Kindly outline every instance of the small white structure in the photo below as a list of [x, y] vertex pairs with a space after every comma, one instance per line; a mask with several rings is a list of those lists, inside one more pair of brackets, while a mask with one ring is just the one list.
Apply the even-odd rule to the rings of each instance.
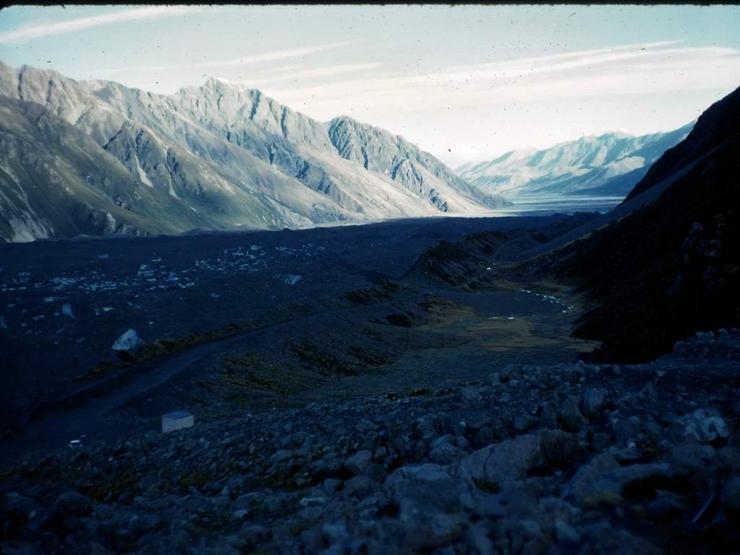
[[194, 418], [191, 413], [184, 411], [174, 411], [161, 416], [162, 433], [166, 433], [182, 429], [194, 427]]

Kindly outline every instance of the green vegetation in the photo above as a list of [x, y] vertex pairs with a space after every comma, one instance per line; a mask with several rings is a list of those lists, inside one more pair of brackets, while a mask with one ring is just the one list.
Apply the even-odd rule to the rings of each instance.
[[394, 292], [398, 291], [400, 286], [396, 283], [386, 279], [380, 282], [375, 286], [363, 289], [351, 290], [344, 294], [345, 298], [356, 304], [368, 304], [390, 298]]

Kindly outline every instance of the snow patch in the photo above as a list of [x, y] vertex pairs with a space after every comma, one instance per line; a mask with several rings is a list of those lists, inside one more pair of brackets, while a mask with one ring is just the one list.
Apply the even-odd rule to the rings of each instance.
[[138, 158], [136, 158], [136, 168], [140, 181], [149, 187], [154, 188], [153, 184], [148, 177], [145, 171], [141, 166], [139, 162]]

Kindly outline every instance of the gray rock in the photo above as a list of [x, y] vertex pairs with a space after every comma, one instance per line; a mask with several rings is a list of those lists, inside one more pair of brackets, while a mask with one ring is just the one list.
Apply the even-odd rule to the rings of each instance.
[[534, 434], [527, 434], [486, 447], [475, 452], [462, 460], [460, 468], [462, 475], [477, 484], [487, 488], [497, 488], [502, 482], [524, 478], [532, 467], [540, 466], [543, 462], [540, 448], [539, 437]]
[[[665, 463], [648, 463], [612, 468], [601, 474], [596, 466], [592, 466], [587, 477], [576, 475], [569, 486], [568, 493], [573, 494], [582, 505], [589, 507], [604, 505], [613, 505], [621, 503], [623, 499], [622, 495], [625, 489], [633, 485], [640, 489], [631, 488], [632, 497], [643, 494], [650, 496], [654, 495], [655, 484], [674, 476], [671, 467]], [[604, 468], [610, 467], [611, 463], [607, 457], [596, 463]]]
[[327, 502], [326, 497], [319, 495], [308, 495], [303, 497], [299, 500], [299, 504], [303, 507], [324, 506]]
[[572, 478], [565, 491], [566, 497], [572, 497], [581, 502], [594, 495], [596, 491], [596, 483], [606, 474], [619, 468], [619, 465], [613, 456], [609, 453], [603, 453], [596, 456], [590, 461], [582, 466]]
[[560, 424], [564, 430], [571, 432], [579, 432], [587, 423], [587, 421], [581, 412], [579, 406], [578, 398], [574, 396], [569, 396], [565, 401], [558, 415]]
[[273, 464], [281, 463], [290, 460], [293, 456], [293, 451], [282, 449], [275, 452], [270, 458], [270, 462]]
[[550, 401], [545, 401], [539, 405], [539, 423], [541, 427], [552, 428], [557, 427], [558, 423], [558, 412], [555, 404]]
[[466, 454], [460, 449], [452, 444], [452, 437], [446, 435], [436, 439], [432, 444], [429, 455], [430, 461], [441, 464], [448, 464], [461, 458]]
[[341, 480], [332, 478], [327, 478], [322, 485], [322, 489], [328, 494], [335, 492], [342, 484]]
[[470, 512], [487, 517], [500, 518], [509, 514], [510, 508], [506, 503], [506, 499], [499, 493], [493, 494], [474, 488], [469, 488], [468, 490], [461, 493], [459, 498], [461, 505], [465, 507]]
[[344, 464], [345, 468], [354, 474], [359, 474], [372, 463], [372, 452], [368, 450], [361, 450], [356, 453], [347, 459]]
[[112, 350], [133, 353], [143, 344], [143, 340], [139, 336], [135, 329], [129, 329], [116, 339], [112, 346]]
[[233, 501], [232, 508], [235, 510], [245, 510], [251, 513], [264, 501], [265, 494], [258, 492], [251, 492], [240, 496]]
[[562, 521], [557, 521], [553, 527], [553, 536], [558, 544], [572, 546], [580, 544], [581, 540], [580, 534], [570, 525]]
[[247, 542], [247, 544], [253, 547], [258, 545], [268, 540], [271, 536], [270, 530], [264, 526], [252, 523], [248, 523], [240, 528], [239, 533], [240, 537]]
[[388, 449], [384, 446], [381, 445], [374, 450], [373, 455], [373, 461], [378, 463], [382, 463], [386, 459], [388, 455]]
[[589, 388], [584, 395], [581, 405], [581, 409], [584, 415], [590, 419], [598, 416], [605, 410], [607, 403], [607, 391], [601, 388]]
[[539, 446], [542, 457], [543, 467], [555, 469], [560, 469], [569, 468], [580, 452], [580, 449], [575, 435], [558, 430], [550, 430], [546, 429], [539, 432]]
[[527, 414], [520, 414], [515, 417], [513, 424], [515, 429], [517, 433], [523, 433], [527, 432], [533, 428], [537, 423], [537, 419]]
[[375, 489], [379, 488], [379, 484], [365, 475], [360, 475], [352, 478], [344, 483], [343, 491], [348, 496], [362, 498], [372, 493]]
[[697, 441], [703, 443], [709, 443], [718, 440], [726, 440], [729, 436], [729, 432], [727, 424], [716, 409], [708, 408], [700, 408], [679, 418], [675, 421], [671, 431], [673, 436], [679, 440]]
[[544, 553], [548, 543], [544, 537], [541, 526], [536, 520], [526, 519], [503, 518], [497, 523], [495, 538], [496, 544], [500, 551], [515, 553]]
[[430, 514], [415, 514], [411, 517], [400, 517], [404, 520], [405, 532], [403, 540], [404, 552], [427, 552], [433, 550], [439, 550], [459, 537], [465, 529], [468, 520], [461, 514], [448, 514], [440, 512], [434, 512]]
[[384, 482], [385, 487], [393, 487], [399, 483], [410, 480], [428, 482], [436, 482], [450, 478], [450, 474], [449, 467], [436, 464], [421, 464], [419, 465], [409, 465], [400, 467], [390, 474]]

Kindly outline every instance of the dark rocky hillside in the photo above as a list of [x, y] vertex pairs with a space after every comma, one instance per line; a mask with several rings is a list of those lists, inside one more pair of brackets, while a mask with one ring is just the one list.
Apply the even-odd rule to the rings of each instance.
[[628, 200], [670, 178], [675, 180], [657, 199], [618, 221], [546, 257], [546, 262], [559, 276], [577, 279], [596, 305], [583, 316], [575, 332], [577, 336], [600, 340], [605, 343], [595, 356], [618, 361], [644, 361], [669, 351], [674, 343], [697, 331], [733, 326], [740, 322], [740, 294], [736, 285], [740, 282], [740, 190], [737, 185], [740, 172], [740, 93], [739, 89], [709, 108], [700, 118], [687, 139], [666, 153], [635, 188]]
[[630, 200], [678, 171], [689, 163], [709, 153], [716, 147], [727, 141], [737, 139], [740, 126], [740, 87], [732, 93], [714, 104], [702, 114], [694, 127], [685, 140], [674, 147], [667, 150], [663, 156], [653, 164], [643, 179], [638, 183], [627, 197], [626, 201]]

